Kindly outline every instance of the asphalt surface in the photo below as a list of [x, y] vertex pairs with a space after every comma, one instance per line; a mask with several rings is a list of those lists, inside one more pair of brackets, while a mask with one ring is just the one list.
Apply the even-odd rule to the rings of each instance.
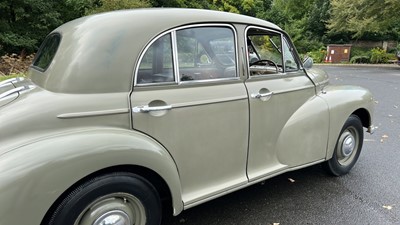
[[341, 177], [328, 176], [320, 165], [281, 175], [268, 180], [263, 184], [257, 184], [190, 209], [186, 210], [176, 217], [166, 215], [163, 221], [163, 225], [180, 225], [184, 224], [193, 225], [235, 225], [257, 225], [316, 224], [400, 224], [400, 67], [361, 67], [317, 66], [327, 71], [333, 84], [350, 84], [362, 86], [371, 90], [374, 95], [376, 106], [374, 123], [379, 129], [372, 135], [365, 133], [362, 153], [356, 165], [349, 174]]

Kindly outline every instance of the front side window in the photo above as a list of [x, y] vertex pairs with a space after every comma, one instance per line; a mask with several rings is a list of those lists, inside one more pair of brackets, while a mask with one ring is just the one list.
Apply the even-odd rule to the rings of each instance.
[[49, 35], [44, 41], [38, 52], [36, 57], [32, 65], [42, 71], [44, 71], [48, 68], [52, 61], [57, 51], [61, 38], [60, 34], [56, 33]]
[[248, 58], [250, 73], [252, 76], [257, 75], [265, 75], [283, 73], [283, 65], [282, 61], [283, 57], [282, 50], [282, 43], [281, 34], [269, 31], [257, 29], [249, 29], [247, 33], [247, 44]]
[[181, 81], [204, 80], [236, 77], [236, 58], [234, 33], [229, 27], [195, 27], [176, 31], [178, 59], [178, 66], [179, 76]]

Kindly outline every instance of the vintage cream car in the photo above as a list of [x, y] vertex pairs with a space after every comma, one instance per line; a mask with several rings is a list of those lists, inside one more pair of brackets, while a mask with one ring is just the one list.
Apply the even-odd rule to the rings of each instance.
[[49, 34], [43, 43], [29, 71], [28, 79], [17, 78], [2, 82], [0, 91], [0, 224], [31, 225], [129, 225], [160, 224], [163, 209], [177, 215], [183, 210], [286, 172], [321, 163], [333, 174], [338, 176], [348, 173], [358, 159], [363, 142], [363, 127], [372, 134], [373, 97], [369, 91], [361, 87], [330, 85], [327, 76], [323, 71], [311, 68], [312, 60], [302, 63], [288, 35], [276, 25], [259, 19], [230, 13], [190, 9], [144, 9], [112, 12], [85, 17], [66, 23]]

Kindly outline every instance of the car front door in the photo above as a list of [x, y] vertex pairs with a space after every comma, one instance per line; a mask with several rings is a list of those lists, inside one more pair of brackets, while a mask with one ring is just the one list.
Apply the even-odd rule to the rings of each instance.
[[245, 83], [248, 91], [250, 107], [250, 122], [249, 151], [247, 172], [250, 181], [254, 181], [292, 168], [321, 160], [325, 158], [328, 133], [328, 109], [324, 101], [316, 95], [314, 85], [300, 66], [288, 38], [283, 33], [256, 27], [248, 27], [246, 34], [248, 57], [248, 68], [249, 78]]
[[247, 183], [246, 171], [249, 117], [247, 93], [243, 80], [239, 77], [237, 65], [237, 42], [235, 29], [228, 25], [208, 25], [187, 27], [174, 30], [162, 35], [154, 40], [145, 51], [141, 59], [136, 74], [135, 86], [131, 96], [133, 128], [150, 136], [156, 140], [167, 149], [175, 161], [180, 175], [182, 190], [182, 196], [185, 206], [188, 207], [210, 197]]

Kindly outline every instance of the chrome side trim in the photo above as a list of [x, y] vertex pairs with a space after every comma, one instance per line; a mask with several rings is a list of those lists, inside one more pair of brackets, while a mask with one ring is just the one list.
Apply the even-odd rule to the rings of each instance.
[[15, 93], [18, 93], [19, 95], [20, 92], [34, 88], [36, 86], [30, 85], [24, 85], [26, 86], [22, 86], [15, 88], [12, 89], [0, 94], [0, 99], [4, 98]]
[[223, 103], [226, 102], [242, 100], [247, 100], [248, 98], [246, 94], [245, 96], [233, 97], [222, 98], [210, 100], [195, 101], [191, 102], [183, 103], [172, 104], [172, 108], [180, 108], [187, 107], [204, 105], [209, 104]]
[[92, 111], [82, 112], [66, 113], [57, 115], [57, 118], [61, 119], [80, 118], [85, 117], [102, 116], [109, 115], [122, 114], [129, 113], [129, 109], [127, 108], [123, 108], [125, 109], [116, 109], [106, 110]]
[[279, 91], [274, 92], [274, 94], [279, 94], [291, 92], [303, 90], [313, 88], [315, 87], [313, 85], [309, 85], [307, 86], [306, 86], [295, 88], [285, 90]]
[[14, 77], [16, 78], [11, 78], [0, 82], [0, 87], [10, 83], [19, 82], [24, 80], [26, 78], [20, 77]]

